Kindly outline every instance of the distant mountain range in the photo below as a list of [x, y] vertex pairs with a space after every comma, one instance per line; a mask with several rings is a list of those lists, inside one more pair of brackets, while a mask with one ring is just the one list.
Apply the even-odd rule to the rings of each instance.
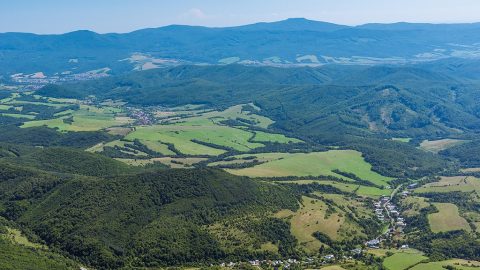
[[423, 24], [405, 23], [383, 24], [367, 24], [353, 27], [298, 18], [270, 23], [259, 23], [237, 27], [215, 28], [175, 25], [157, 28], [145, 29], [123, 34], [99, 34], [89, 31], [79, 31], [58, 35], [41, 35], [22, 33], [0, 33], [0, 74], [7, 78], [16, 73], [30, 74], [41, 71], [46, 76], [75, 74], [109, 67], [111, 75], [133, 70], [142, 70], [165, 66], [184, 64], [231, 64], [287, 66], [337, 64], [363, 65], [419, 63], [450, 58], [474, 59], [480, 57], [480, 24]]

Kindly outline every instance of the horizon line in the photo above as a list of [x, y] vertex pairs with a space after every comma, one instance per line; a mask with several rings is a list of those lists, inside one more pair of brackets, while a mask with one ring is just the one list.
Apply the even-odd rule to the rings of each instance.
[[63, 35], [82, 31], [89, 32], [102, 35], [115, 34], [127, 34], [132, 33], [138, 31], [149, 29], [156, 29], [170, 27], [175, 26], [190, 27], [194, 27], [212, 29], [222, 29], [235, 28], [249, 26], [259, 24], [269, 24], [283, 22], [290, 20], [302, 20], [311, 22], [331, 24], [332, 25], [342, 26], [354, 28], [363, 26], [368, 25], [393, 25], [397, 24], [428, 25], [467, 25], [480, 24], [480, 21], [464, 22], [416, 22], [406, 21], [384, 22], [370, 22], [359, 24], [344, 24], [327, 21], [316, 20], [303, 17], [292, 17], [281, 20], [269, 21], [261, 21], [237, 25], [225, 26], [209, 26], [205, 25], [183, 24], [179, 24], [175, 23], [149, 27], [148, 26], [139, 28], [133, 30], [122, 32], [114, 32], [116, 31], [108, 32], [98, 32], [93, 30], [87, 29], [78, 29], [65, 32], [55, 33], [46, 33], [30, 32], [16, 31], [0, 32], [0, 34], [30, 34], [42, 36], [43, 35]]

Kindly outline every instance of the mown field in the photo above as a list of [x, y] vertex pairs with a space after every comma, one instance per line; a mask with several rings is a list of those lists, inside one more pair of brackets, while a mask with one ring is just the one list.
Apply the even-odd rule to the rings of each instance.
[[422, 263], [418, 264], [411, 268], [409, 269], [416, 270], [441, 270], [448, 269], [445, 267], [449, 266], [454, 268], [452, 269], [465, 270], [478, 270], [480, 267], [480, 262], [463, 260], [459, 259], [454, 259], [450, 260], [434, 262]]
[[467, 142], [468, 141], [453, 139], [443, 139], [439, 140], [434, 140], [428, 141], [430, 140], [425, 140], [420, 144], [420, 148], [426, 151], [437, 153], [441, 151], [460, 144]]
[[434, 203], [434, 206], [438, 209], [438, 213], [429, 214], [428, 218], [431, 230], [436, 233], [440, 232], [444, 232], [456, 230], [462, 230], [471, 231], [468, 222], [464, 218], [460, 216], [458, 208], [455, 204], [447, 203]]
[[278, 134], [249, 130], [243, 126], [229, 126], [222, 122], [227, 120], [244, 121], [254, 126], [262, 128], [266, 128], [273, 122], [268, 118], [248, 112], [242, 110], [242, 106], [238, 105], [230, 108], [224, 111], [208, 111], [204, 112], [197, 110], [187, 111], [181, 111], [175, 110], [170, 113], [164, 112], [156, 112], [157, 115], [166, 116], [162, 121], [162, 124], [137, 127], [135, 131], [126, 136], [126, 139], [131, 140], [138, 139], [150, 142], [160, 142], [173, 144], [177, 150], [184, 154], [191, 155], [208, 155], [215, 156], [227, 152], [223, 149], [232, 149], [238, 151], [248, 151], [265, 145], [260, 142], [276, 142], [281, 143], [300, 142], [300, 140], [292, 138], [288, 138], [282, 134]]
[[415, 192], [418, 193], [439, 192], [437, 193], [452, 192], [456, 191], [465, 192], [470, 192], [475, 191], [480, 194], [480, 179], [470, 176], [453, 176], [451, 177], [441, 177], [441, 180], [437, 182], [429, 183], [419, 188], [415, 189]]
[[[345, 172], [352, 173], [363, 179], [371, 182], [377, 185], [385, 186], [391, 178], [383, 176], [373, 171], [371, 165], [362, 158], [361, 153], [353, 150], [333, 150], [325, 152], [301, 153], [273, 153], [255, 154], [254, 156], [260, 160], [269, 160], [268, 162], [249, 168], [227, 170], [233, 174], [254, 177], [271, 177], [294, 176], [300, 176], [300, 177], [328, 175], [337, 177], [349, 180], [349, 178], [333, 172], [333, 170], [339, 170]], [[240, 159], [242, 156], [238, 156]]]
[[406, 250], [408, 251], [395, 252], [393, 255], [388, 257], [384, 259], [383, 265], [384, 265], [386, 269], [391, 270], [404, 270], [421, 262], [429, 258], [425, 256], [420, 252], [415, 250]]

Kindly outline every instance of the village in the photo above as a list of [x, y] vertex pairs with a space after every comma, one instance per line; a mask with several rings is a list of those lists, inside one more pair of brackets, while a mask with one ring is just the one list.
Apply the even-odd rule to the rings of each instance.
[[[410, 195], [409, 189], [415, 188], [418, 184], [412, 184], [407, 186], [407, 190], [403, 190], [397, 195], [397, 191], [401, 189], [401, 185], [389, 196], [382, 196], [372, 204], [372, 209], [376, 217], [379, 221], [388, 225], [381, 235], [364, 243], [363, 247], [359, 247], [349, 251], [340, 256], [335, 254], [322, 255], [321, 257], [307, 257], [300, 260], [295, 259], [273, 260], [262, 260], [254, 259], [247, 262], [230, 262], [222, 263], [218, 266], [232, 268], [247, 263], [255, 267], [266, 265], [275, 269], [288, 269], [294, 266], [323, 265], [329, 265], [343, 261], [352, 260], [366, 254], [369, 249], [392, 248], [397, 248], [397, 246], [389, 246], [386, 240], [390, 240], [403, 236], [403, 231], [407, 225], [404, 217], [402, 217], [400, 209], [393, 201], [394, 196], [399, 196], [403, 199]], [[402, 244], [399, 249], [404, 250], [409, 249], [408, 244]]]
[[[388, 229], [382, 234], [376, 238], [368, 241], [364, 244], [368, 248], [376, 249], [380, 248], [381, 243], [388, 239], [391, 239], [395, 236], [401, 236], [404, 229], [407, 225], [398, 208], [392, 201], [392, 200], [395, 195], [394, 191], [391, 196], [383, 196], [377, 201], [373, 203], [374, 211], [376, 216], [379, 221], [388, 223]], [[400, 197], [405, 198], [411, 193], [407, 190], [401, 192]], [[405, 244], [400, 247], [402, 249], [409, 249], [408, 245]], [[411, 188], [410, 186], [407, 188]]]

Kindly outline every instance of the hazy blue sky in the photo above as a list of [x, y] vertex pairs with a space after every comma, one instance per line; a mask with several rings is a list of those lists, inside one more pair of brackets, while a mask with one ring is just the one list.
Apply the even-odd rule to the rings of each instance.
[[81, 29], [87, 29], [103, 33], [108, 32], [126, 32], [141, 28], [162, 26], [172, 24], [181, 24], [215, 26], [226, 26], [239, 25], [262, 21], [275, 21], [293, 17], [304, 17], [310, 19], [353, 25], [371, 22], [396, 22], [400, 21], [417, 22], [451, 23], [460, 22], [475, 22], [480, 21], [480, 0], [171, 0], [0, 0], [0, 32], [10, 32], [61, 33]]

